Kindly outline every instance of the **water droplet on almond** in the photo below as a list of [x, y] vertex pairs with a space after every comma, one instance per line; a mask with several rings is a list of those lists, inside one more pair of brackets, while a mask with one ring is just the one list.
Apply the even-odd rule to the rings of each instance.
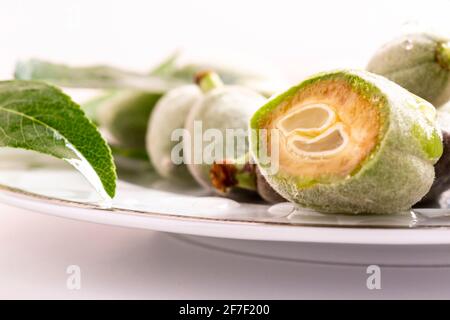
[[409, 51], [410, 50], [414, 47], [412, 46], [414, 46], [412, 41], [408, 39], [409, 40], [405, 40], [404, 43], [404, 48]]

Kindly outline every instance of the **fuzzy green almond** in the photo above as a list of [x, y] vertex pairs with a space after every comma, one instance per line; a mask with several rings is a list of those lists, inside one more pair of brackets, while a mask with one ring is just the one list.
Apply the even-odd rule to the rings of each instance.
[[406, 89], [432, 103], [435, 107], [439, 107], [450, 99], [450, 40], [436, 35], [424, 33], [417, 33], [402, 36], [386, 44], [378, 50], [368, 63], [367, 70], [374, 73], [384, 76], [400, 85]]
[[[194, 181], [186, 166], [183, 162], [182, 137], [181, 131], [184, 127], [184, 123], [187, 116], [195, 104], [202, 96], [201, 90], [195, 85], [187, 85], [173, 89], [165, 94], [157, 103], [149, 118], [148, 123], [146, 137], [146, 144], [147, 152], [155, 170], [163, 177], [174, 180]], [[174, 156], [179, 156], [180, 162], [175, 161]], [[182, 147], [177, 149], [180, 145]]]
[[109, 142], [122, 148], [135, 149], [145, 151], [145, 137], [147, 129], [148, 119], [158, 101], [162, 96], [162, 94], [130, 90], [132, 91], [123, 91], [117, 92], [106, 100], [102, 102], [96, 111], [96, 115], [99, 126], [106, 132]]
[[437, 118], [442, 131], [443, 143], [444, 146], [442, 155], [439, 160], [435, 165], [435, 179], [430, 190], [424, 198], [417, 204], [414, 206], [427, 207], [446, 207], [446, 197], [443, 196], [446, 191], [450, 189], [450, 174], [448, 169], [450, 166], [450, 101], [447, 104], [439, 108], [437, 112]]
[[[324, 213], [371, 214], [390, 214], [407, 210], [427, 193], [433, 183], [434, 175], [434, 165], [442, 153], [442, 137], [436, 121], [435, 110], [431, 104], [383, 77], [363, 71], [345, 70], [317, 74], [272, 99], [255, 113], [250, 120], [250, 128], [253, 132], [250, 138], [251, 151], [261, 171], [273, 189], [285, 198], [302, 206], [312, 208]], [[282, 164], [276, 173], [270, 172], [270, 165], [262, 161], [261, 146], [267, 142], [260, 137], [260, 130], [264, 129], [270, 119], [276, 114], [293, 112], [295, 97], [311, 92], [319, 104], [321, 93], [325, 102], [333, 91], [332, 86], [337, 83], [349, 89], [348, 97], [360, 97], [362, 102], [379, 116], [367, 118], [378, 126], [378, 132], [369, 153], [344, 176], [337, 174], [327, 174], [312, 178], [308, 169], [296, 174], [284, 172]], [[333, 166], [333, 158], [341, 155], [348, 149], [344, 149], [327, 159]], [[366, 110], [362, 109], [354, 115], [358, 119]], [[350, 148], [352, 136], [349, 136], [345, 148]], [[343, 95], [338, 101], [346, 103], [347, 96]], [[347, 125], [351, 133], [356, 123]], [[312, 159], [305, 156], [305, 159], [297, 158], [306, 163]], [[313, 91], [317, 88], [321, 88], [320, 92]], [[339, 105], [336, 109], [339, 116]], [[323, 157], [316, 161], [324, 161]], [[287, 164], [295, 166], [295, 162]]]
[[[227, 155], [232, 155], [234, 159], [240, 159], [246, 155], [248, 151], [247, 125], [251, 116], [266, 99], [258, 93], [245, 87], [224, 84], [216, 73], [208, 71], [199, 75], [196, 80], [199, 87], [203, 93], [200, 99], [196, 99], [195, 103], [189, 111], [184, 124], [185, 132], [183, 138], [183, 157], [189, 171], [193, 178], [204, 188], [220, 193], [220, 188], [215, 187], [215, 179], [211, 177], [211, 170], [215, 164], [229, 161]], [[244, 175], [239, 178], [244, 188], [248, 190], [251, 178]], [[211, 138], [203, 138], [209, 134], [211, 134]], [[198, 146], [199, 139], [202, 144]], [[233, 136], [228, 136], [229, 132]]]

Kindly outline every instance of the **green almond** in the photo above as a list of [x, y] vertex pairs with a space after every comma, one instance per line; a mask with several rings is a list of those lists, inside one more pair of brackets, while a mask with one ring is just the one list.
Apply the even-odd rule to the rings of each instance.
[[[382, 214], [397, 213], [408, 209], [417, 202], [429, 191], [434, 179], [434, 165], [442, 153], [442, 137], [435, 119], [435, 110], [432, 105], [385, 78], [363, 71], [343, 70], [319, 74], [312, 77], [272, 99], [255, 113], [250, 122], [250, 128], [256, 132], [251, 135], [251, 149], [261, 171], [273, 189], [290, 201], [323, 212], [358, 214], [363, 213]], [[266, 146], [271, 157], [273, 153], [268, 139], [260, 135], [261, 129], [272, 129], [279, 133], [279, 166], [277, 171], [273, 172], [271, 165], [263, 161], [262, 151]], [[329, 109], [329, 119], [334, 119], [328, 126], [317, 123], [318, 115]], [[297, 126], [295, 130], [284, 132], [286, 121]], [[305, 128], [315, 136], [301, 134]], [[267, 135], [273, 140], [273, 132]], [[313, 118], [311, 112], [316, 112]]]
[[431, 103], [438, 108], [450, 99], [450, 40], [430, 34], [422, 33], [404, 35], [389, 42], [380, 48], [371, 59], [367, 67], [368, 71], [384, 76], [400, 85], [409, 91], [423, 98]]

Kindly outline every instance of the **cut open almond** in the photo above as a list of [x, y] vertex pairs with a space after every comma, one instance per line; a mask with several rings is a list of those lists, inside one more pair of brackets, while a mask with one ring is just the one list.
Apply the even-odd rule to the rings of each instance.
[[325, 104], [311, 104], [294, 110], [278, 121], [276, 127], [280, 130], [287, 141], [289, 151], [293, 152], [300, 156], [316, 158], [321, 158], [335, 155], [345, 148], [348, 142], [348, 137], [341, 122], [336, 123], [336, 115], [334, 110]]
[[326, 213], [375, 214], [392, 214], [406, 211], [429, 191], [434, 179], [434, 164], [442, 153], [442, 141], [439, 127], [433, 115], [434, 106], [385, 78], [362, 70], [339, 70], [315, 75], [270, 100], [255, 113], [250, 121], [252, 158], [256, 159], [258, 167], [270, 186], [284, 198], [301, 206]]
[[344, 129], [342, 124], [338, 123], [324, 132], [315, 137], [310, 138], [299, 135], [293, 135], [287, 139], [288, 149], [301, 156], [316, 158], [322, 158], [332, 156], [343, 150], [348, 143], [348, 137]]
[[380, 125], [379, 108], [369, 102], [351, 88], [345, 81], [324, 81], [311, 86], [306, 90], [298, 92], [290, 101], [286, 102], [273, 115], [267, 125], [267, 129], [276, 129], [280, 132], [278, 140], [280, 170], [288, 174], [305, 176], [309, 179], [319, 180], [323, 177], [344, 177], [350, 174], [367, 157], [377, 144]]

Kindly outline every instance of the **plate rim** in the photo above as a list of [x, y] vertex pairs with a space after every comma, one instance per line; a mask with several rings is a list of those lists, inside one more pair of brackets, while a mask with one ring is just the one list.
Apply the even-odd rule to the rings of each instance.
[[[98, 205], [50, 197], [7, 186], [0, 184], [0, 201], [8, 205], [46, 214], [76, 220], [102, 224], [167, 232], [211, 237], [248, 240], [299, 242], [375, 245], [427, 245], [450, 244], [450, 236], [449, 227], [422, 226], [417, 228], [360, 226], [319, 226], [295, 224], [290, 224], [268, 221], [251, 221], [203, 217], [184, 216], [122, 209], [118, 208], [102, 208]], [[63, 208], [65, 213], [60, 213]], [[414, 233], [418, 237], [412, 237]], [[105, 213], [111, 214], [106, 217]]]
[[254, 221], [242, 219], [235, 219], [219, 218], [202, 216], [186, 215], [151, 212], [142, 210], [105, 207], [93, 203], [81, 202], [53, 197], [48, 196], [1, 184], [0, 185], [0, 192], [5, 192], [18, 197], [30, 198], [37, 201], [43, 201], [49, 204], [68, 206], [83, 209], [88, 209], [105, 211], [113, 213], [125, 213], [130, 215], [153, 216], [181, 220], [211, 221], [229, 223], [236, 223], [258, 225], [267, 225], [287, 227], [321, 228], [340, 229], [380, 229], [389, 230], [396, 229], [400, 230], [439, 229], [450, 229], [450, 226], [420, 226], [412, 228], [407, 226], [401, 226], [395, 225], [391, 227], [384, 225], [341, 225], [322, 223], [311, 223], [305, 224], [297, 222], [290, 222], [288, 223], [276, 221], [264, 221], [262, 220]]

